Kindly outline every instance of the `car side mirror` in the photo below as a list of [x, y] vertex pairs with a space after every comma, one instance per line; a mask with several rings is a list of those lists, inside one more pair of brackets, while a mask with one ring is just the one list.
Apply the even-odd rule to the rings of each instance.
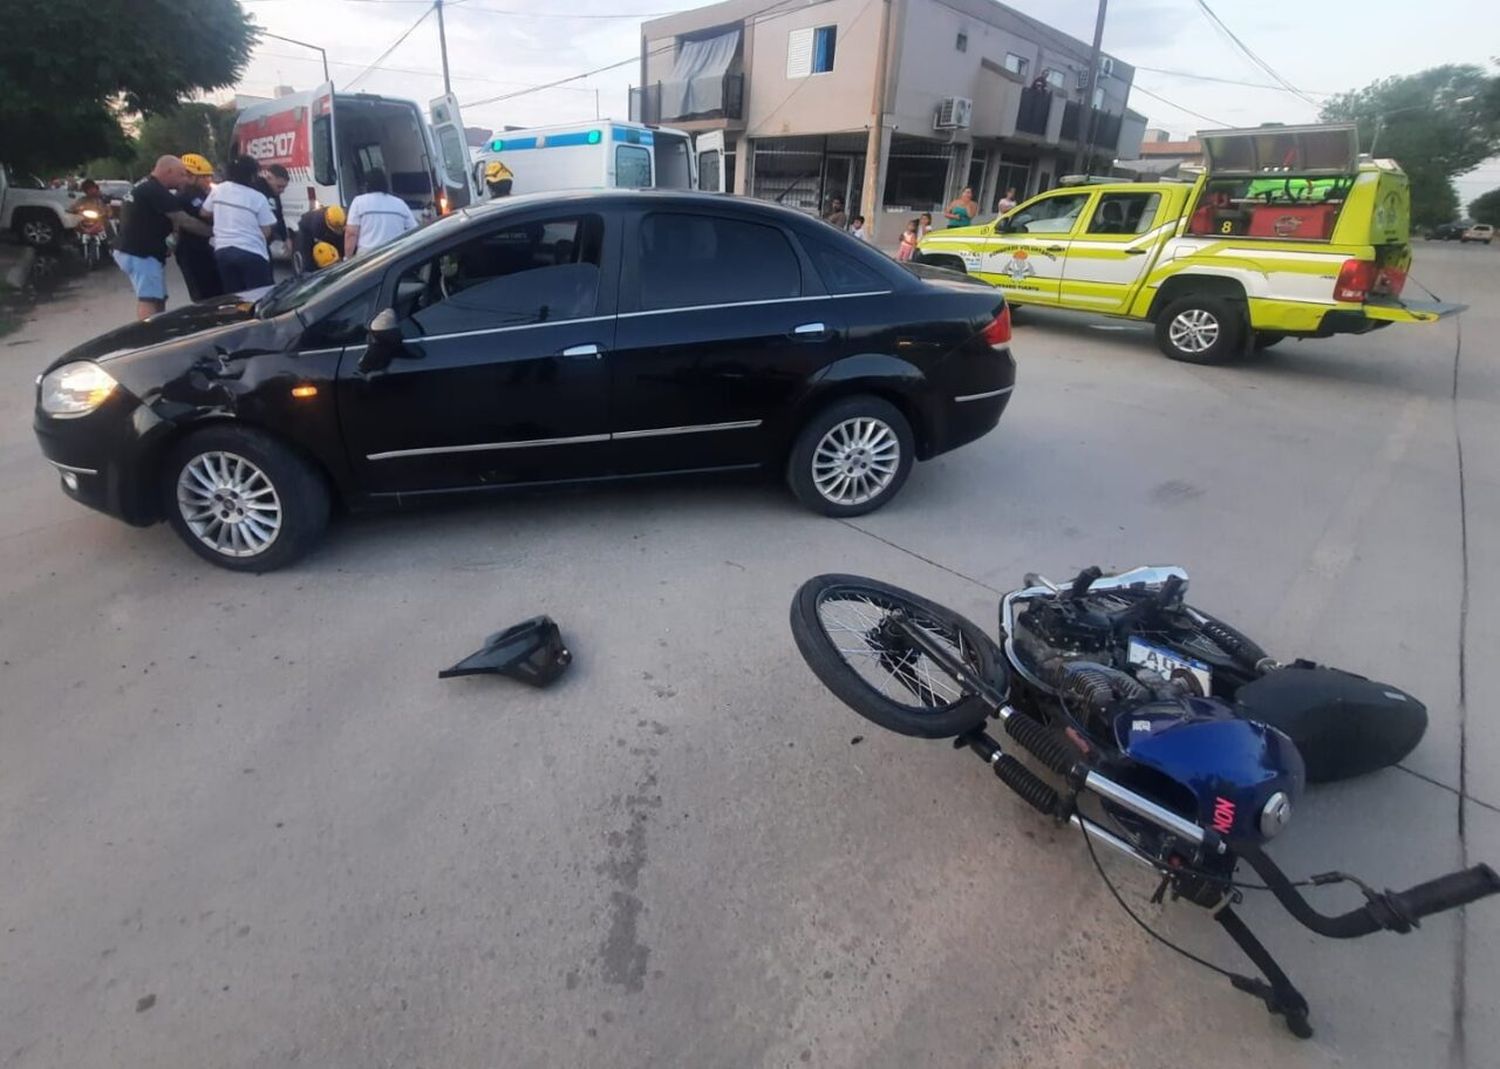
[[358, 363], [358, 368], [362, 373], [386, 369], [396, 357], [400, 355], [404, 347], [398, 320], [393, 309], [388, 308], [378, 312], [368, 325], [366, 348]]

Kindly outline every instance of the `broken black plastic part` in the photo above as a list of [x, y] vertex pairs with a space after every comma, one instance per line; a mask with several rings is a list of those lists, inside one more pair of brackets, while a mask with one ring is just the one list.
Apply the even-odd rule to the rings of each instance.
[[571, 653], [563, 643], [559, 627], [549, 616], [541, 615], [512, 626], [488, 636], [482, 648], [451, 667], [438, 673], [439, 679], [478, 674], [501, 674], [538, 688], [548, 686], [558, 678], [571, 662]]

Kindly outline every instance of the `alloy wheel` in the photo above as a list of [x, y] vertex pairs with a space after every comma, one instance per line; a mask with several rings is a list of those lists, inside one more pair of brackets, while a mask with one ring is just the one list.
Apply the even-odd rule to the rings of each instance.
[[251, 461], [235, 453], [214, 451], [198, 454], [182, 467], [177, 483], [177, 501], [182, 518], [191, 533], [216, 553], [235, 558], [254, 557], [266, 551], [275, 541], [282, 529], [282, 505], [275, 487], [265, 473]]
[[855, 417], [836, 424], [826, 432], [814, 451], [812, 461], [813, 481], [818, 491], [825, 499], [840, 505], [858, 505], [869, 501], [881, 494], [892, 484], [900, 465], [900, 442], [894, 429], [882, 420], [872, 417]]
[[1169, 338], [1172, 344], [1183, 352], [1201, 354], [1211, 349], [1219, 339], [1221, 327], [1217, 317], [1205, 309], [1189, 308], [1178, 314], [1169, 325]]
[[21, 228], [23, 240], [28, 244], [36, 246], [44, 246], [52, 243], [54, 236], [54, 230], [52, 224], [42, 220], [34, 220], [23, 221]]

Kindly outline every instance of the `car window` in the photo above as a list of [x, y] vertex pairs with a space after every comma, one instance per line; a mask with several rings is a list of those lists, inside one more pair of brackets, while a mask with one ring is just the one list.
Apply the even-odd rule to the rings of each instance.
[[588, 215], [504, 225], [405, 270], [397, 280], [394, 308], [407, 333], [420, 336], [576, 319], [593, 315], [597, 305], [604, 221], [598, 216]]
[[636, 145], [618, 145], [616, 149], [615, 168], [615, 185], [620, 188], [648, 188], [652, 185], [651, 170], [651, 155], [649, 149]]
[[796, 254], [780, 229], [726, 218], [670, 213], [647, 214], [640, 223], [639, 270], [642, 309], [651, 310], [801, 296], [801, 271]]
[[1090, 197], [1087, 193], [1054, 195], [1036, 201], [1008, 217], [1011, 232], [1036, 234], [1041, 233], [1062, 234], [1072, 230], [1075, 221]]
[[885, 292], [891, 290], [891, 282], [875, 267], [859, 259], [860, 249], [852, 250], [837, 247], [847, 243], [828, 241], [799, 234], [799, 239], [828, 291], [834, 294]]
[[1160, 193], [1111, 193], [1102, 195], [1088, 223], [1087, 232], [1091, 234], [1133, 235], [1147, 232], [1155, 218], [1160, 200]]

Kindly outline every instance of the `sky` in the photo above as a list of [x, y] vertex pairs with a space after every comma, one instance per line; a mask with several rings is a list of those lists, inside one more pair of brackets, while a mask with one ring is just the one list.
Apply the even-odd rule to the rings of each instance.
[[[1500, 50], [1500, 38], [1476, 31], [1494, 22], [1489, 0], [1428, 0], [1416, 21], [1412, 0], [1363, 0], [1357, 5], [1299, 0], [1208, 0], [1209, 5], [1234, 34], [1302, 96], [1282, 88], [1213, 25], [1195, 0], [1113, 0], [1108, 10], [1103, 48], [1138, 69], [1129, 106], [1180, 137], [1202, 128], [1316, 121], [1316, 103], [1331, 94], [1444, 63], [1491, 64]], [[674, 0], [445, 0], [450, 71], [466, 124], [473, 126], [536, 125], [596, 118], [628, 116], [628, 88], [638, 76], [637, 61], [565, 86], [492, 102], [486, 100], [639, 56], [641, 19], [703, 4]], [[430, 7], [430, 0], [240, 0], [263, 29], [327, 48], [335, 86], [429, 101], [443, 91], [436, 19], [429, 16], [373, 70], [366, 69]], [[279, 83], [303, 89], [322, 81], [318, 53], [280, 40], [264, 40], [247, 70], [238, 91], [268, 96]], [[1092, 37], [1097, 0], [1010, 0], [1008, 5], [1085, 41]], [[1461, 203], [1500, 185], [1499, 158], [1456, 180]]]

